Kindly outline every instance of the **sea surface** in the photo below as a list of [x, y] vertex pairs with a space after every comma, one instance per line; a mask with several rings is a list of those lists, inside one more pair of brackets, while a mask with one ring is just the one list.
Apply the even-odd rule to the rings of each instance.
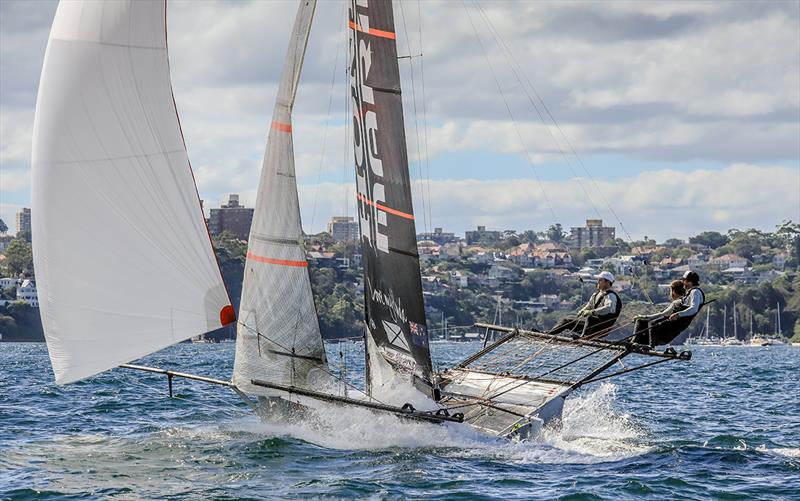
[[[456, 499], [800, 499], [800, 347], [694, 347], [694, 358], [688, 363], [669, 363], [586, 387], [567, 401], [562, 430], [546, 432], [533, 442], [514, 443], [486, 438], [457, 425], [442, 426], [404, 422], [393, 417], [331, 408], [322, 423], [283, 425], [262, 423], [228, 388], [175, 380], [175, 398], [168, 399], [166, 377], [120, 369], [68, 386], [55, 386], [44, 344], [0, 343], [0, 499], [275, 499], [279, 498]], [[227, 379], [231, 373], [234, 344], [180, 344], [142, 360], [146, 364]], [[345, 358], [348, 377], [358, 382], [362, 368], [360, 343], [329, 344], [330, 364], [339, 370]], [[432, 344], [435, 361], [444, 367], [479, 347], [469, 343]]]

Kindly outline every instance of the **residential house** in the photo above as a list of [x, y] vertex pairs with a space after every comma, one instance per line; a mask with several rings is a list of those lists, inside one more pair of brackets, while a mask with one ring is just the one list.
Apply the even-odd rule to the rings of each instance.
[[786, 251], [773, 256], [772, 261], [773, 266], [778, 269], [783, 270], [785, 267], [786, 263], [789, 259], [789, 255]]
[[757, 277], [754, 276], [752, 267], [730, 267], [722, 270], [723, 275], [728, 277], [737, 282], [744, 283], [754, 283], [757, 281]]
[[21, 301], [33, 307], [38, 307], [38, 297], [35, 280], [25, 279], [18, 284], [16, 292], [16, 300]]
[[711, 260], [711, 264], [712, 264], [718, 267], [718, 269], [723, 270], [730, 268], [743, 268], [748, 265], [748, 261], [746, 258], [733, 254], [725, 254], [725, 255], [715, 258]]

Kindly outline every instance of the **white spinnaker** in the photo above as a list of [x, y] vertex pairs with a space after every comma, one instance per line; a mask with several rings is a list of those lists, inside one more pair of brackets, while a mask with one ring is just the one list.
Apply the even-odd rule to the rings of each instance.
[[41, 76], [34, 127], [32, 161], [33, 194], [32, 227], [35, 266], [42, 321], [57, 383], [72, 383], [233, 321], [233, 312], [207, 232], [172, 95], [167, 55], [165, 1], [88, 1], [60, 2], [53, 22]]
[[278, 393], [250, 384], [253, 378], [286, 385], [314, 387], [325, 375], [326, 361], [304, 251], [301, 244], [302, 232], [295, 173], [291, 115], [316, 1], [302, 0], [298, 9], [272, 119], [249, 240], [240, 310], [233, 382], [249, 393], [269, 395]]

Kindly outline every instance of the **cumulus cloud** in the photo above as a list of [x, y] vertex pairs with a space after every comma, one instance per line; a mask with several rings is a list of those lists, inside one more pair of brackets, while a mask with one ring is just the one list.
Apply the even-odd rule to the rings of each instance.
[[[643, 172], [635, 176], [606, 181], [583, 178], [540, 182], [530, 179], [509, 179], [485, 180], [463, 179], [417, 181], [414, 186], [416, 224], [419, 232], [433, 225], [459, 232], [481, 225], [496, 229], [541, 230], [552, 224], [551, 207], [564, 227], [582, 226], [585, 218], [600, 217], [610, 226], [615, 226], [619, 237], [626, 238], [625, 230], [634, 238], [649, 237], [663, 240], [670, 237], [686, 238], [707, 230], [726, 231], [731, 228], [757, 227], [771, 230], [784, 219], [800, 220], [800, 170], [785, 167], [732, 164], [720, 170], [702, 170], [683, 172], [667, 169]], [[327, 183], [318, 187], [311, 185], [301, 186], [301, 204], [306, 231], [321, 231], [327, 221], [316, 216], [314, 226], [310, 226], [311, 208], [316, 204], [316, 212], [355, 215], [355, 203], [344, 205], [343, 200], [352, 200], [352, 185]], [[432, 222], [428, 220], [422, 204], [429, 204]]]
[[[483, 222], [500, 227], [536, 227], [540, 218], [553, 219], [537, 197], [536, 180], [513, 179], [497, 164], [494, 182], [460, 179], [456, 168], [438, 162], [449, 155], [471, 153], [529, 156], [531, 162], [553, 164], [569, 146], [560, 135], [563, 131], [591, 168], [593, 156], [611, 153], [641, 164], [642, 176], [627, 181], [638, 190], [620, 192], [621, 180], [610, 186], [623, 212], [634, 211], [632, 219], [642, 219], [650, 202], [652, 219], [658, 219], [658, 197], [659, 187], [682, 175], [689, 184], [731, 174], [732, 164], [782, 165], [792, 173], [800, 171], [800, 8], [796, 2], [537, 2], [486, 0], [464, 4], [452, 2], [398, 2], [395, 7], [399, 54], [424, 56], [401, 60], [409, 156], [414, 161], [427, 154], [438, 195], [457, 202], [474, 194], [473, 206], [486, 209], [469, 217], [469, 224]], [[238, 192], [249, 205], [254, 199], [277, 84], [297, 2], [293, 1], [170, 1], [168, 13], [170, 58], [175, 95], [199, 189], [210, 207], [224, 200], [227, 193]], [[317, 222], [348, 207], [341, 192], [349, 181], [345, 65], [347, 51], [343, 3], [319, 2], [295, 110], [295, 147], [298, 178], [304, 196], [318, 192]], [[27, 205], [25, 173], [30, 161], [30, 134], [38, 79], [55, 1], [0, 1], [0, 160], [4, 194], [14, 193], [14, 204]], [[570, 200], [560, 212], [575, 223], [593, 210], [585, 200], [569, 195], [582, 191], [551, 186], [554, 200]], [[463, 229], [461, 206], [432, 200], [433, 224]], [[692, 202], [705, 214], [715, 214], [713, 224], [724, 225], [755, 210], [748, 207], [701, 206], [702, 196]], [[682, 165], [675, 176], [652, 170], [665, 162]], [[483, 186], [498, 193], [492, 205], [478, 196]], [[417, 146], [415, 122], [427, 138], [427, 148]], [[547, 110], [557, 118], [561, 130], [547, 124]], [[499, 195], [516, 192], [528, 206]], [[775, 219], [752, 217], [769, 230]], [[771, 193], [784, 187], [752, 184]], [[427, 130], [420, 125], [423, 108], [428, 122]], [[489, 54], [488, 64], [475, 32]], [[510, 120], [506, 105], [513, 111], [516, 124]], [[14, 217], [3, 208], [6, 222]], [[544, 111], [536, 93], [547, 103]]]

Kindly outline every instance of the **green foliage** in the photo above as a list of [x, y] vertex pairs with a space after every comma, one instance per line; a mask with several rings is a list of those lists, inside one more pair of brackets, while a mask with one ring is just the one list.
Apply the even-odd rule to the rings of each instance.
[[523, 242], [531, 243], [535, 244], [539, 241], [539, 237], [536, 231], [530, 230], [525, 230], [519, 237], [522, 243]]
[[552, 241], [558, 243], [562, 242], [567, 235], [564, 231], [560, 223], [553, 224], [555, 225], [550, 225], [546, 231], [546, 236]]
[[21, 341], [25, 342], [40, 341], [44, 341], [44, 336], [39, 309], [22, 302], [12, 302], [5, 306], [0, 307], [0, 332], [3, 336], [3, 341]]
[[10, 276], [15, 277], [24, 274], [30, 275], [33, 271], [33, 262], [31, 244], [23, 238], [17, 237], [11, 241], [4, 251], [6, 259], [2, 261], [3, 271], [5, 276]]
[[234, 307], [238, 311], [243, 282], [245, 259], [247, 244], [228, 232], [224, 232], [219, 235], [215, 236], [212, 241], [225, 285]]
[[698, 244], [707, 246], [713, 249], [726, 245], [729, 241], [728, 235], [727, 236], [715, 231], [707, 231], [701, 233], [698, 235], [690, 238], [689, 242], [693, 244]]

